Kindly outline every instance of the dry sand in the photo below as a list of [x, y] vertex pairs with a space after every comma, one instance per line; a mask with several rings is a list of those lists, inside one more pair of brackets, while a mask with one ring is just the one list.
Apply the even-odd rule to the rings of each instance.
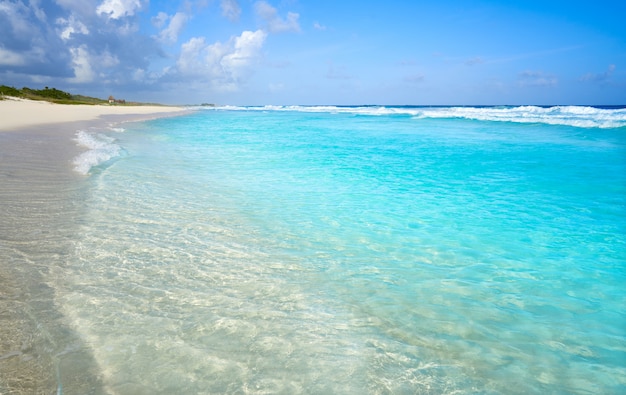
[[154, 115], [158, 116], [184, 111], [185, 108], [169, 106], [147, 106], [91, 105], [61, 105], [43, 101], [36, 101], [13, 98], [0, 99], [0, 131], [9, 131], [32, 126], [80, 121], [96, 120], [104, 116], [126, 116], [138, 119]]

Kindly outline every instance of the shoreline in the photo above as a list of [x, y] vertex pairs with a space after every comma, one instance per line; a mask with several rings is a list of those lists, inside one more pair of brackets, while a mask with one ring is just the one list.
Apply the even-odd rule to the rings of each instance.
[[90, 345], [78, 334], [57, 305], [55, 285], [70, 257], [76, 239], [80, 234], [80, 223], [84, 209], [80, 198], [86, 193], [84, 177], [73, 169], [72, 160], [85, 150], [73, 141], [77, 130], [85, 128], [104, 128], [117, 124], [185, 114], [189, 111], [179, 107], [138, 106], [134, 107], [67, 105], [21, 100], [1, 100], [0, 105], [0, 219], [0, 338], [0, 393], [107, 393], [101, 380], [100, 368], [93, 357]]

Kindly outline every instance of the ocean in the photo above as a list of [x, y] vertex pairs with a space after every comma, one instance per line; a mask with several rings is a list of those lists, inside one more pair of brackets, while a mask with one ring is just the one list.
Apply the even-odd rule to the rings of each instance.
[[[82, 151], [71, 160], [75, 185], [66, 192], [74, 214], [67, 219], [74, 230], [64, 251], [48, 250], [45, 282], [52, 290], [55, 312], [73, 333], [71, 341], [56, 333], [53, 363], [59, 393], [72, 393], [72, 378], [89, 353], [98, 392], [118, 394], [626, 394], [626, 108], [536, 107], [231, 106], [198, 108], [184, 116], [77, 130], [73, 143]], [[51, 307], [31, 313], [44, 323]]]

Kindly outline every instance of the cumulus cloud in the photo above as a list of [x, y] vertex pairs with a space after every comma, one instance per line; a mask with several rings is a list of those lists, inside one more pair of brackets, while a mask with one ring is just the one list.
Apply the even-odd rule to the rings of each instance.
[[[185, 13], [179, 12], [170, 18], [168, 16], [165, 20], [169, 19], [169, 25], [159, 33], [159, 37], [161, 41], [172, 44], [176, 42], [180, 33], [185, 26], [189, 18]], [[162, 17], [160, 13], [157, 17]]]
[[527, 71], [529, 70], [519, 73], [518, 78], [518, 82], [521, 87], [555, 87], [558, 83], [558, 79], [554, 76], [550, 74], [547, 74], [541, 71]]
[[609, 81], [616, 67], [614, 64], [609, 65], [607, 70], [601, 73], [588, 73], [580, 77], [580, 81], [584, 82], [588, 82], [605, 83]]
[[59, 36], [64, 40], [69, 40], [72, 34], [89, 34], [89, 30], [83, 23], [76, 19], [72, 13], [67, 19], [61, 17], [57, 19], [56, 24], [62, 27], [61, 31], [59, 32]]
[[258, 56], [266, 38], [266, 33], [260, 30], [255, 32], [245, 31], [239, 36], [234, 39], [234, 50], [229, 52], [222, 60], [222, 64], [226, 69], [231, 70], [231, 74], [237, 75], [239, 70], [242, 70], [252, 64]]
[[238, 21], [241, 13], [241, 9], [237, 1], [238, 0], [222, 0], [220, 5], [222, 11], [222, 15], [232, 21]]
[[288, 12], [286, 19], [281, 18], [278, 14], [278, 10], [265, 1], [259, 1], [255, 3], [255, 10], [257, 14], [266, 24], [269, 31], [273, 33], [290, 32], [300, 32], [299, 19], [299, 14], [291, 12]]
[[158, 28], [162, 28], [168, 20], [169, 19], [169, 15], [167, 13], [163, 12], [159, 12], [157, 15], [152, 18], [151, 19], [152, 24], [156, 27]]
[[29, 0], [29, 4], [34, 14], [39, 21], [44, 22], [46, 19], [46, 14], [42, 7], [41, 9], [40, 6], [40, 0]]
[[89, 53], [85, 45], [77, 48], [71, 48], [70, 52], [72, 56], [72, 62], [74, 70], [74, 77], [69, 79], [71, 82], [78, 83], [83, 83], [92, 82], [95, 76], [96, 75], [91, 66], [91, 61]]
[[0, 1], [0, 74], [10, 72], [11, 76], [20, 75], [26, 75], [30, 79], [43, 75], [50, 76], [66, 76], [71, 74], [72, 70], [68, 63], [70, 56], [68, 51], [54, 26], [49, 26], [45, 20], [47, 14], [45, 10], [40, 7], [38, 1]]
[[245, 31], [239, 36], [231, 38], [227, 43], [217, 42], [209, 45], [203, 37], [195, 37], [182, 45], [180, 57], [177, 62], [176, 70], [182, 77], [187, 78], [201, 79], [201, 81], [209, 83], [215, 89], [230, 91], [237, 90], [251, 71], [252, 67], [260, 56], [261, 50], [267, 35], [263, 30]]
[[142, 7], [141, 0], [104, 0], [96, 9], [96, 13], [100, 15], [106, 15], [110, 19], [119, 19], [124, 17], [131, 16]]
[[[136, 92], [144, 89], [193, 83], [196, 88], [218, 92], [234, 92], [246, 85], [260, 61], [267, 36], [272, 32], [299, 31], [298, 14], [280, 14], [265, 1], [251, 4], [260, 19], [266, 24], [263, 28], [246, 30], [225, 39], [198, 37], [181, 40], [181, 35], [192, 17], [192, 11], [201, 6], [202, 0], [182, 1], [180, 12], [168, 13], [157, 9], [146, 16], [148, 0], [0, 0], [0, 79], [14, 86], [30, 86], [34, 83], [54, 83], [58, 88], [83, 92], [116, 91]], [[220, 0], [222, 16], [234, 21], [241, 16], [241, 2], [237, 0]], [[139, 30], [141, 17], [148, 17], [148, 30]]]
[[1, 1], [0, 4], [0, 20], [6, 28], [2, 30], [10, 30], [12, 34], [18, 35], [19, 34], [28, 34], [30, 37], [29, 30], [29, 17], [31, 13], [31, 9], [26, 5], [20, 2]]

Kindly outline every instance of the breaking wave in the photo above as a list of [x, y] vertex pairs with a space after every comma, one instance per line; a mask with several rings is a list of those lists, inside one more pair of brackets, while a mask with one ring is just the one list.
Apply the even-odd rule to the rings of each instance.
[[245, 107], [231, 106], [207, 107], [206, 109], [216, 110], [247, 111], [284, 111], [334, 113], [342, 113], [377, 116], [388, 115], [404, 115], [413, 117], [417, 119], [432, 118], [455, 118], [476, 120], [524, 123], [536, 123], [571, 126], [585, 128], [615, 128], [626, 127], [626, 108], [602, 108], [587, 106], [554, 106], [550, 107], [530, 106], [470, 107], [433, 107], [411, 106], [282, 106], [268, 105]]
[[121, 155], [122, 149], [119, 145], [115, 143], [115, 139], [100, 133], [91, 133], [81, 130], [76, 133], [75, 141], [80, 146], [88, 149], [75, 158], [73, 162], [74, 166], [74, 170], [81, 174], [88, 175], [92, 168], [108, 161], [113, 158]]

